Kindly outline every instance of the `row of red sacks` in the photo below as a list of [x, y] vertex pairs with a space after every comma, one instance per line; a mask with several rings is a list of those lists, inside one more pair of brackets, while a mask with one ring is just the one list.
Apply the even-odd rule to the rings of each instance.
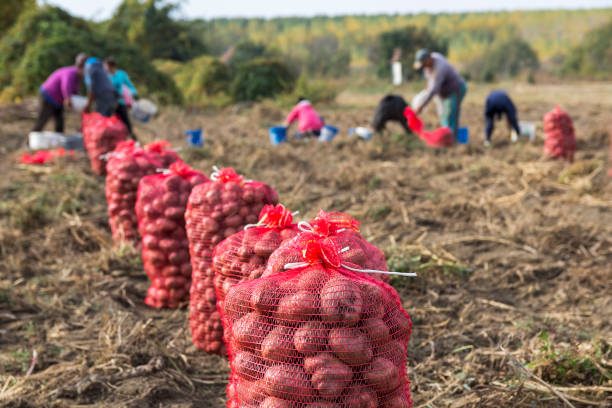
[[[289, 211], [278, 205], [277, 193], [264, 183], [246, 181], [231, 169], [223, 169], [214, 173], [210, 180], [177, 159], [165, 172], [153, 174], [176, 158], [163, 163], [159, 154], [125, 141], [109, 156], [106, 192], [114, 237], [119, 241], [134, 240], [134, 217], [128, 213], [133, 204], [141, 237], [144, 268], [152, 283], [145, 302], [152, 307], [179, 307], [191, 287], [191, 321], [194, 343], [206, 351], [224, 353], [223, 319], [232, 368], [231, 382], [228, 388], [228, 406], [342, 406], [410, 406], [408, 383], [405, 377], [406, 345], [410, 330], [410, 320], [403, 310], [394, 290], [380, 281], [352, 270], [371, 269], [387, 270], [382, 252], [365, 241], [358, 233], [358, 222], [343, 214], [322, 212], [311, 222], [309, 231], [299, 233]], [[283, 269], [292, 260], [306, 263], [287, 275]], [[231, 295], [234, 288], [246, 291], [245, 301], [241, 301], [241, 292]], [[244, 338], [245, 323], [248, 327], [248, 340]], [[246, 224], [256, 224], [251, 228], [243, 229]], [[101, 157], [89, 154], [93, 161]]]

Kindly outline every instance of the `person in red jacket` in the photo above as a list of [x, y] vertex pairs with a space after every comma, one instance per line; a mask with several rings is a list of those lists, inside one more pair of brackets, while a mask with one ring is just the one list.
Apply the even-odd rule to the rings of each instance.
[[314, 109], [309, 101], [302, 97], [298, 97], [298, 102], [286, 118], [284, 126], [289, 127], [296, 119], [298, 122], [298, 130], [295, 134], [296, 139], [297, 138], [312, 136], [319, 136], [321, 129], [325, 124], [319, 114]]

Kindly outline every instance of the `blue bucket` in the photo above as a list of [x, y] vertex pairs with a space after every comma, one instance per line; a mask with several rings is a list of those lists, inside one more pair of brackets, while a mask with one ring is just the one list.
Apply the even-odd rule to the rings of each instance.
[[320, 135], [318, 139], [320, 141], [328, 142], [332, 140], [338, 132], [339, 128], [333, 126], [325, 125], [321, 130]]
[[458, 129], [457, 138], [457, 142], [460, 144], [465, 144], [469, 143], [469, 132], [468, 127], [461, 127]]
[[275, 126], [269, 128], [269, 136], [270, 140], [273, 145], [278, 145], [286, 141], [287, 140], [286, 131], [286, 127], [282, 126]]
[[187, 142], [188, 146], [193, 147], [202, 147], [204, 143], [204, 141], [202, 135], [202, 129], [200, 128], [198, 129], [188, 130], [184, 132], [187, 136]]

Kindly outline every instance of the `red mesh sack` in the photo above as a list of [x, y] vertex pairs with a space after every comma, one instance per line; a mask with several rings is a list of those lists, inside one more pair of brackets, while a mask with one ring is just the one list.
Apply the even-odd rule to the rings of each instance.
[[454, 143], [454, 135], [452, 130], [448, 127], [442, 127], [437, 129], [432, 132], [425, 131], [423, 128], [423, 123], [409, 105], [404, 111], [404, 115], [406, 118], [408, 127], [416, 133], [423, 142], [432, 147], [451, 147]]
[[232, 169], [220, 169], [212, 175], [212, 182], [196, 187], [190, 195], [186, 213], [186, 227], [189, 240], [191, 260], [193, 269], [190, 297], [190, 324], [193, 342], [199, 349], [209, 353], [224, 354], [223, 331], [220, 314], [217, 310], [212, 259], [214, 249], [222, 240], [243, 229], [245, 225], [258, 223], [258, 215], [266, 204], [278, 204], [278, 196], [272, 188], [263, 183], [254, 181], [246, 181]]
[[265, 205], [261, 212], [258, 223], [230, 236], [216, 246], [213, 255], [213, 268], [215, 276], [214, 282], [216, 291], [218, 311], [222, 309], [226, 293], [233, 285], [258, 278], [262, 276], [269, 257], [281, 244], [295, 237], [298, 233], [297, 224], [293, 223], [293, 217], [291, 212], [283, 206], [279, 205]]
[[169, 141], [163, 140], [158, 140], [150, 143], [144, 146], [144, 149], [150, 154], [159, 159], [163, 168], [168, 168], [173, 162], [181, 160], [181, 159], [177, 152], [173, 150], [169, 149], [170, 145]]
[[172, 164], [167, 172], [143, 177], [139, 184], [135, 208], [138, 219], [139, 231], [142, 238], [142, 257], [145, 271], [152, 282], [145, 300], [146, 305], [157, 308], [175, 308], [188, 298], [192, 271], [189, 254], [189, 245], [185, 229], [185, 209], [191, 189], [208, 181], [205, 175], [192, 169], [183, 162], [179, 161]]
[[230, 362], [231, 373], [228, 388], [228, 407], [289, 407], [293, 408], [336, 407], [348, 408], [363, 407], [412, 407], [406, 371], [406, 351], [411, 329], [411, 319], [403, 309], [396, 291], [390, 285], [353, 270], [355, 266], [343, 263], [340, 251], [331, 238], [305, 231], [292, 240], [302, 257], [300, 262], [286, 267], [297, 267], [275, 275], [235, 285], [228, 291], [223, 310], [223, 318], [229, 332]]
[[[350, 248], [341, 254], [344, 261], [357, 265], [364, 270], [388, 271], [388, 269], [383, 251], [366, 241], [359, 233], [360, 222], [348, 215], [340, 212], [326, 212], [321, 210], [318, 214], [309, 224], [317, 234], [328, 236], [340, 248]], [[270, 257], [262, 276], [267, 277], [283, 271], [284, 265], [299, 260], [301, 256], [294, 242], [288, 241], [281, 245]], [[371, 273], [373, 278], [388, 282], [390, 277], [386, 274]]]
[[417, 116], [413, 109], [409, 106], [407, 106], [404, 111], [404, 116], [406, 117], [408, 126], [414, 133], [420, 134], [423, 130], [423, 123], [421, 119]]
[[143, 149], [137, 146], [133, 140], [119, 142], [116, 148], [109, 157], [106, 167], [107, 171], [105, 190], [108, 208], [109, 220], [113, 239], [116, 244], [123, 242], [138, 243], [138, 219], [136, 215], [135, 208], [138, 186], [141, 178], [148, 175], [155, 174], [157, 169], [161, 167], [161, 163]]
[[576, 146], [575, 133], [573, 123], [569, 115], [558, 106], [555, 109], [547, 113], [543, 118], [545, 135], [544, 154], [551, 158], [562, 159], [573, 163]]
[[101, 175], [105, 175], [106, 169], [106, 162], [101, 156], [113, 151], [118, 143], [123, 140], [127, 139], [128, 131], [126, 127], [120, 119], [115, 115], [111, 117], [106, 117], [96, 112], [82, 114], [82, 129], [84, 145], [90, 160], [92, 171], [97, 174]]

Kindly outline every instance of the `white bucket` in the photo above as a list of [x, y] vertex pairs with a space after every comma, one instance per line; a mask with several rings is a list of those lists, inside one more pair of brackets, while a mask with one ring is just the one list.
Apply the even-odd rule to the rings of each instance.
[[63, 134], [54, 132], [46, 131], [42, 131], [40, 132], [30, 132], [28, 138], [28, 145], [31, 150], [37, 150], [54, 148], [62, 146], [65, 142], [66, 138]]
[[528, 140], [532, 140], [535, 138], [536, 132], [536, 123], [532, 122], [519, 122], [519, 127], [521, 131], [521, 136], [526, 136], [530, 139]]
[[156, 114], [158, 110], [157, 106], [151, 101], [146, 99], [140, 99], [134, 102], [131, 112], [131, 116], [135, 119], [141, 122], [149, 122], [150, 118]]
[[73, 95], [69, 98], [71, 99], [72, 107], [73, 111], [79, 113], [83, 112], [84, 109], [87, 104], [87, 98], [79, 95]]

